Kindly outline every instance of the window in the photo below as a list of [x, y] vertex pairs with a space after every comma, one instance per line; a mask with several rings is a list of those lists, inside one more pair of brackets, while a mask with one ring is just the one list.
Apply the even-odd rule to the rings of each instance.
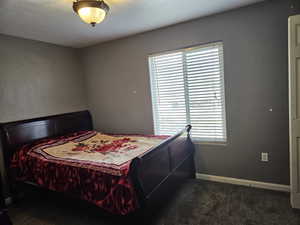
[[155, 133], [158, 135], [171, 135], [184, 128], [187, 123], [193, 125], [192, 132], [192, 136], [194, 139], [206, 142], [226, 142], [226, 122], [225, 107], [224, 84], [223, 47], [222, 42], [216, 43], [159, 54], [150, 56], [149, 60], [154, 120]]

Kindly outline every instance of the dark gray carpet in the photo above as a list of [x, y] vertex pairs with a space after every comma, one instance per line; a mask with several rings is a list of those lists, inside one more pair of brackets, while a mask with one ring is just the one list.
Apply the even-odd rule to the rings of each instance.
[[99, 212], [98, 208], [77, 201], [62, 197], [52, 193], [47, 194], [38, 192], [31, 194], [30, 197], [14, 205], [9, 208], [9, 213], [13, 221], [14, 225], [113, 225], [129, 223], [134, 224], [145, 224], [145, 222], [154, 225], [300, 225], [300, 211], [291, 209], [289, 201], [289, 193], [284, 193], [264, 190], [232, 185], [195, 180], [191, 180], [182, 186], [178, 192], [170, 202], [162, 204], [162, 208], [157, 208], [156, 213], [149, 212], [142, 221], [135, 217], [126, 218], [112, 217]]

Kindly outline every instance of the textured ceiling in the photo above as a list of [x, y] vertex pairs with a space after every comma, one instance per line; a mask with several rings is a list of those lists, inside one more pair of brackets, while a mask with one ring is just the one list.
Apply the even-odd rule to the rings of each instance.
[[106, 41], [150, 30], [205, 16], [240, 7], [262, 1], [263, 0], [106, 0], [111, 9], [105, 21], [94, 28], [87, 24], [84, 24], [72, 10], [72, 0], [0, 0], [0, 33], [67, 46], [78, 47], [83, 47]]

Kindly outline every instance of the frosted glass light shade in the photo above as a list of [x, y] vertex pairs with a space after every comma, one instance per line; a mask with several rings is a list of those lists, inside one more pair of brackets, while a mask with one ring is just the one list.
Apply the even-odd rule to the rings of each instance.
[[92, 24], [90, 25], [95, 26], [95, 24], [101, 23], [105, 18], [109, 10], [109, 6], [102, 0], [78, 0], [73, 3], [73, 9], [85, 23]]
[[82, 20], [86, 23], [91, 24], [96, 24], [100, 23], [104, 20], [106, 15], [106, 11], [100, 8], [90, 7], [83, 7], [85, 8], [81, 8], [78, 10], [78, 14]]

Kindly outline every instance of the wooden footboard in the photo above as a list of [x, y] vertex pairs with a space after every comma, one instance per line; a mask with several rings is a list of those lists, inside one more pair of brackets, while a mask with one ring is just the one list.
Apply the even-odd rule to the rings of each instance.
[[141, 156], [134, 159], [131, 166], [130, 176], [136, 188], [140, 204], [146, 204], [154, 203], [160, 200], [162, 196], [172, 191], [181, 184], [183, 180], [195, 177], [194, 153], [195, 149], [190, 137], [191, 126], [189, 124], [185, 129], [168, 139], [152, 150]]

